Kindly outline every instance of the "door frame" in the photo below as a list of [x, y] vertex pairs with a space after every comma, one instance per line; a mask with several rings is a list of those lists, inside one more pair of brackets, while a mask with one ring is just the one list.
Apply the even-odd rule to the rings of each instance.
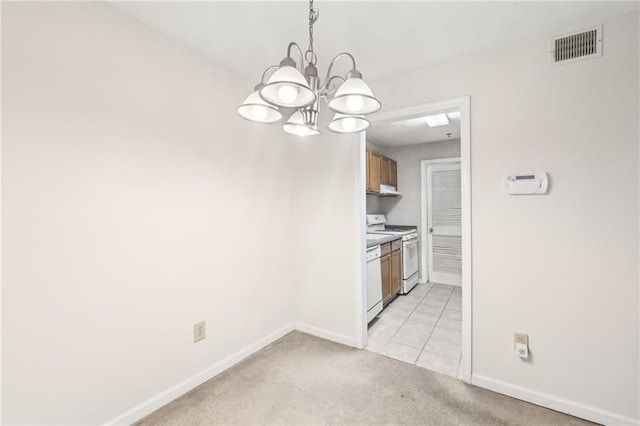
[[[471, 166], [470, 95], [445, 100], [426, 103], [408, 107], [394, 109], [374, 114], [369, 121], [373, 124], [416, 118], [442, 109], [459, 108], [461, 113], [460, 122], [461, 129], [460, 140], [461, 152], [460, 156], [462, 183], [462, 273], [462, 294], [463, 298], [461, 379], [466, 383], [471, 383], [472, 365], [472, 253], [471, 192]], [[361, 132], [360, 141], [360, 157], [361, 171], [360, 175], [361, 199], [361, 243], [362, 251], [361, 255], [363, 278], [358, 294], [364, 297], [359, 302], [356, 339], [359, 348], [366, 346], [367, 340], [366, 279], [366, 184], [366, 164], [364, 156], [366, 149], [366, 132]]]
[[421, 235], [420, 248], [421, 250], [420, 265], [421, 272], [420, 277], [420, 282], [425, 283], [429, 281], [428, 256], [428, 246], [427, 242], [428, 234], [428, 226], [427, 222], [428, 210], [427, 183], [426, 185], [428, 166], [436, 164], [452, 164], [461, 163], [461, 157], [451, 157], [447, 158], [426, 160], [421, 160], [421, 182], [420, 186], [421, 196]]

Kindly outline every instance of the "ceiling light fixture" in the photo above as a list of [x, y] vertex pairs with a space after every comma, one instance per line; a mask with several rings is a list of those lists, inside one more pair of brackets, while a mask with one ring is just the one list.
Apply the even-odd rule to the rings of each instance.
[[[318, 124], [319, 98], [325, 98], [329, 108], [336, 113], [333, 119], [328, 126], [329, 130], [339, 133], [356, 133], [367, 129], [371, 125], [364, 115], [378, 111], [381, 106], [380, 100], [376, 99], [368, 85], [362, 79], [362, 74], [357, 70], [354, 57], [348, 53], [341, 53], [334, 58], [329, 65], [325, 80], [322, 84], [316, 67], [317, 57], [313, 48], [313, 26], [319, 16], [319, 10], [313, 8], [313, 0], [309, 0], [309, 46], [304, 55], [295, 41], [288, 44], [287, 55], [278, 66], [271, 66], [265, 70], [259, 83], [237, 111], [242, 118], [259, 123], [275, 123], [283, 118], [281, 108], [295, 109], [283, 126], [284, 131], [298, 136], [319, 135]], [[352, 67], [344, 77], [331, 74], [334, 66], [342, 57], [350, 59]], [[291, 56], [293, 47], [297, 49], [300, 57], [300, 71]], [[266, 83], [265, 77], [272, 72]], [[307, 66], [302, 68], [306, 60]]]
[[429, 127], [435, 127], [444, 126], [449, 124], [449, 119], [448, 119], [446, 114], [435, 114], [437, 115], [428, 116], [424, 117], [424, 118], [427, 123]]
[[454, 111], [452, 112], [448, 112], [446, 113], [447, 117], [451, 120], [459, 120], [461, 115], [461, 112], [459, 111]]

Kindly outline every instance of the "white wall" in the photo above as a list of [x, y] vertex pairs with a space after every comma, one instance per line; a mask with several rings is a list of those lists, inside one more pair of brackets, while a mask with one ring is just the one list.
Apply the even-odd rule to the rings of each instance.
[[[285, 330], [294, 322], [291, 236], [291, 175], [292, 145], [278, 136], [281, 129], [247, 125], [233, 111], [253, 87], [103, 3], [2, 3], [2, 170], [2, 265], [2, 389], [3, 424], [93, 424], [106, 422], [275, 332]], [[207, 340], [193, 344], [192, 324], [207, 320]]]
[[[466, 95], [471, 95], [471, 115], [473, 263], [473, 374], [495, 384], [521, 386], [525, 391], [550, 395], [608, 415], [639, 419], [639, 344], [638, 270], [639, 198], [639, 129], [638, 12], [634, 12], [604, 20], [604, 57], [557, 67], [549, 68], [547, 39], [539, 39], [373, 83], [386, 110]], [[507, 197], [502, 190], [502, 179], [511, 171], [545, 170], [550, 174], [551, 188], [547, 196]], [[512, 354], [512, 334], [516, 331], [529, 334], [532, 362], [523, 362]]]
[[386, 156], [386, 152], [389, 148], [390, 147], [378, 145], [368, 140], [366, 142], [366, 148], [371, 149], [380, 153]]
[[364, 159], [364, 146], [360, 144], [360, 135], [339, 135], [326, 130], [326, 120], [332, 113], [322, 105], [320, 127], [322, 136], [295, 140], [293, 212], [295, 232], [295, 267], [297, 320], [301, 325], [300, 329], [347, 344], [356, 345], [360, 331], [358, 325], [361, 321], [360, 309], [362, 300], [359, 291], [359, 286], [363, 278], [361, 261], [364, 250], [362, 246], [361, 215], [364, 205], [364, 183], [361, 177], [360, 161]]
[[[301, 141], [281, 136], [279, 127], [248, 126], [232, 111], [252, 87], [105, 5], [92, 3], [2, 3], [3, 119], [2, 243], [3, 423], [89, 424], [106, 421], [296, 321], [305, 328], [350, 343], [357, 341], [361, 272], [362, 150], [358, 137], [336, 136], [325, 130], [323, 137]], [[387, 109], [471, 94], [472, 104], [474, 374], [638, 419], [638, 206], [638, 15], [631, 14], [605, 21], [605, 57], [552, 69], [547, 67], [547, 40], [538, 40], [371, 84]], [[551, 174], [552, 190], [546, 197], [506, 198], [500, 183], [506, 172], [543, 168]], [[510, 351], [513, 330], [530, 333], [533, 363], [521, 363]], [[204, 318], [208, 323], [208, 340], [192, 344], [191, 324]]]

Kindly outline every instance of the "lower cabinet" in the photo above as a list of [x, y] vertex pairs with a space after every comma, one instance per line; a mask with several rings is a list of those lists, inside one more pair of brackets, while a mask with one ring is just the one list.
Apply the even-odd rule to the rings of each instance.
[[389, 302], [401, 291], [402, 279], [402, 257], [401, 244], [394, 242], [381, 245], [381, 269], [383, 306]]
[[392, 297], [391, 290], [389, 283], [391, 279], [391, 253], [386, 255], [382, 256], [380, 261], [381, 265], [381, 273], [382, 291], [382, 295], [383, 305], [387, 303]]
[[391, 259], [391, 291], [394, 295], [398, 294], [401, 290], [402, 280], [402, 267], [401, 250], [396, 250], [398, 251], [392, 252]]

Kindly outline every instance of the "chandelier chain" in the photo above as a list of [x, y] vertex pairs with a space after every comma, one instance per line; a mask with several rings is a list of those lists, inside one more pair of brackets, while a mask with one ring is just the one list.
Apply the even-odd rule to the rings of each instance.
[[308, 63], [315, 66], [317, 62], [317, 57], [314, 51], [313, 44], [313, 25], [317, 20], [319, 16], [319, 10], [313, 8], [313, 0], [309, 0], [309, 45], [308, 49], [305, 53], [305, 58]]

